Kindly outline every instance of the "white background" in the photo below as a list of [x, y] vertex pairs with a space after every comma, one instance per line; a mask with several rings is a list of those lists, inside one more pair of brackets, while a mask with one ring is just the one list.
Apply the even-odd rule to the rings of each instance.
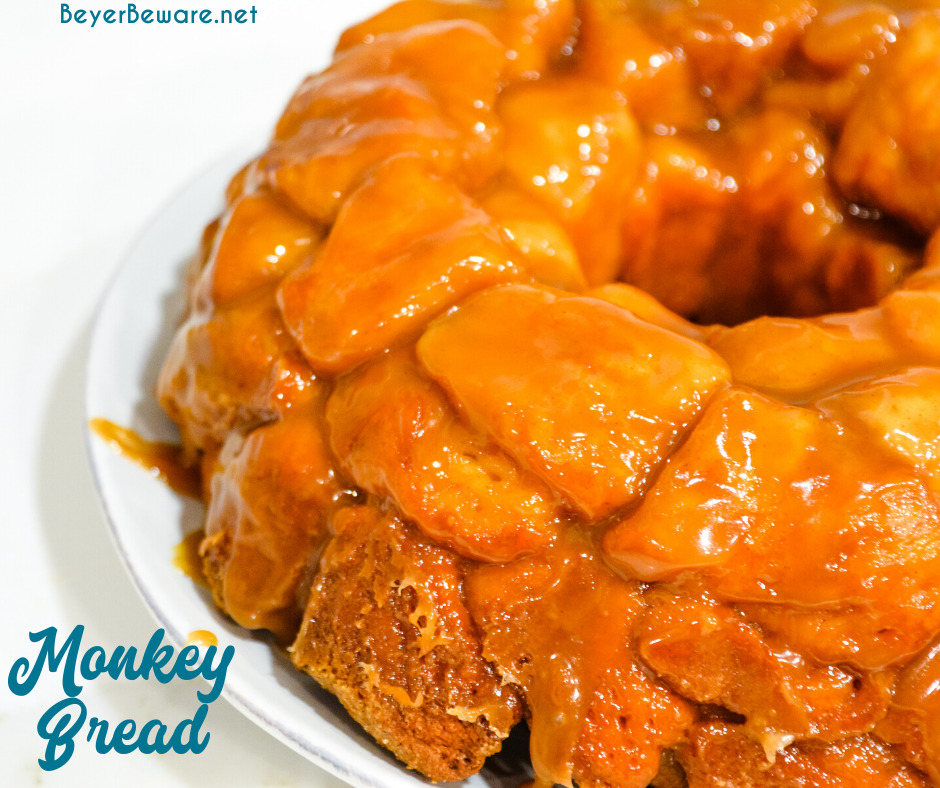
[[[49, 0], [0, 0], [0, 425], [0, 786], [107, 786], [335, 786], [339, 783], [258, 729], [223, 701], [211, 704], [207, 725], [212, 740], [203, 755], [99, 755], [81, 738], [68, 765], [47, 774], [37, 766], [44, 744], [36, 732], [37, 719], [64, 694], [57, 676], [46, 674], [34, 691], [22, 699], [7, 691], [7, 677], [14, 659], [36, 654], [28, 634], [54, 625], [65, 635], [80, 623], [86, 627], [83, 645], [144, 647], [155, 626], [119, 564], [95, 497], [83, 442], [84, 364], [96, 305], [132, 243], [152, 218], [185, 184], [226, 153], [267, 132], [302, 77], [325, 66], [340, 30], [386, 5], [385, 0], [255, 0], [255, 25], [81, 25], [60, 23], [60, 3]], [[191, 683], [115, 682], [105, 677], [88, 684], [81, 696], [91, 714], [113, 721], [160, 719], [173, 723], [191, 716], [197, 707]], [[136, 0], [137, 8], [173, 8], [182, 0]], [[71, 8], [125, 8], [122, 4], [71, 2]], [[218, 8], [249, 8], [235, 0], [222, 0]]]

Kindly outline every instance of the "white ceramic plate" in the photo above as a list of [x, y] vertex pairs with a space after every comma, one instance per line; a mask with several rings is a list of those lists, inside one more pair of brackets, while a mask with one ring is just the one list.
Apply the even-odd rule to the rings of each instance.
[[[210, 629], [216, 633], [220, 648], [234, 644], [236, 654], [227, 675], [223, 696], [262, 728], [337, 777], [362, 788], [411, 788], [427, 784], [372, 741], [348, 716], [335, 699], [294, 668], [267, 638], [236, 627], [215, 609], [210, 596], [173, 565], [174, 549], [186, 534], [202, 526], [202, 507], [177, 495], [137, 465], [117, 455], [104, 441], [88, 432], [88, 451], [97, 488], [118, 552], [142, 598], [170, 639], [181, 646], [191, 630]], [[87, 368], [86, 415], [130, 427], [148, 440], [175, 440], [178, 433], [152, 397], [157, 374], [182, 310], [182, 269], [196, 248], [203, 228], [221, 209], [225, 183], [253, 151], [249, 149], [225, 159], [195, 181], [157, 217], [130, 254], [102, 302], [93, 333]], [[515, 788], [527, 778], [524, 745], [515, 744], [466, 785], [477, 787]]]

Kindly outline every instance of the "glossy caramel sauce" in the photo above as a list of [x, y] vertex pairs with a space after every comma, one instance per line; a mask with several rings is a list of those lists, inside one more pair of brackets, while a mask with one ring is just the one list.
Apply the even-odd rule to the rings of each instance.
[[160, 480], [178, 493], [196, 499], [201, 499], [201, 478], [198, 470], [183, 463], [183, 450], [179, 445], [145, 440], [133, 431], [102, 418], [94, 418], [88, 423], [92, 430], [100, 437], [117, 453], [140, 465], [152, 476]]
[[204, 531], [200, 529], [189, 534], [174, 548], [173, 561], [174, 566], [199, 585], [210, 587], [204, 571], [202, 559], [199, 552], [200, 545], [205, 537]]
[[201, 647], [218, 646], [218, 641], [217, 637], [213, 632], [206, 630], [195, 630], [190, 632], [184, 645], [188, 646], [193, 645]]

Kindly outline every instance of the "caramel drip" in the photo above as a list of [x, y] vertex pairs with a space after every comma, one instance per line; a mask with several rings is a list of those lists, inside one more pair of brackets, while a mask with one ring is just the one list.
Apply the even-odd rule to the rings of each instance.
[[203, 568], [202, 559], [199, 552], [200, 545], [205, 535], [204, 530], [200, 529], [187, 535], [174, 549], [173, 562], [174, 566], [185, 574], [196, 583], [205, 587], [210, 587]]
[[108, 443], [115, 452], [135, 462], [144, 468], [155, 478], [159, 479], [177, 493], [199, 500], [201, 499], [201, 484], [199, 470], [183, 463], [181, 447], [173, 444], [146, 440], [133, 431], [102, 418], [90, 419], [89, 425], [96, 434]]
[[200, 647], [218, 646], [218, 640], [213, 632], [206, 630], [194, 630], [187, 636], [186, 646], [194, 645]]
[[[651, 777], [658, 767], [659, 752], [643, 752], [649, 741], [666, 740], [686, 723], [681, 713], [660, 714], [672, 702], [664, 690], [650, 683], [634, 665], [628, 635], [642, 603], [637, 586], [613, 577], [598, 558], [587, 537], [565, 538], [541, 557], [506, 565], [480, 567], [467, 578], [468, 606], [484, 632], [484, 654], [496, 664], [505, 681], [522, 687], [530, 709], [530, 755], [538, 784], [571, 784], [580, 771], [584, 751], [599, 747], [610, 753], [629, 746], [636, 770], [649, 769]], [[637, 748], [637, 731], [599, 735], [609, 719], [624, 715], [647, 719], [643, 745]]]
[[[572, 786], [575, 755], [590, 700], [595, 687], [580, 649], [562, 646], [550, 648], [541, 637], [538, 642], [540, 653], [530, 680], [526, 686], [526, 695], [532, 712], [530, 750], [530, 756], [537, 779], [536, 786], [559, 784]], [[552, 635], [566, 636], [559, 627], [546, 630]]]

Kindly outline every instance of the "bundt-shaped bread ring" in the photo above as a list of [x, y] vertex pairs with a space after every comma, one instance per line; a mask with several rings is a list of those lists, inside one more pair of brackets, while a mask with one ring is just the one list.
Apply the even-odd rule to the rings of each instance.
[[164, 364], [157, 393], [204, 475], [207, 515], [201, 553], [218, 604], [241, 626], [273, 630], [297, 665], [334, 693], [376, 739], [431, 780], [459, 780], [477, 771], [524, 715], [537, 783], [605, 787], [940, 786], [940, 8], [927, 0], [897, 0], [893, 6], [832, 0], [406, 0], [343, 34], [331, 66], [300, 85], [266, 149], [231, 181], [225, 213], [209, 227], [188, 284], [188, 312]]

